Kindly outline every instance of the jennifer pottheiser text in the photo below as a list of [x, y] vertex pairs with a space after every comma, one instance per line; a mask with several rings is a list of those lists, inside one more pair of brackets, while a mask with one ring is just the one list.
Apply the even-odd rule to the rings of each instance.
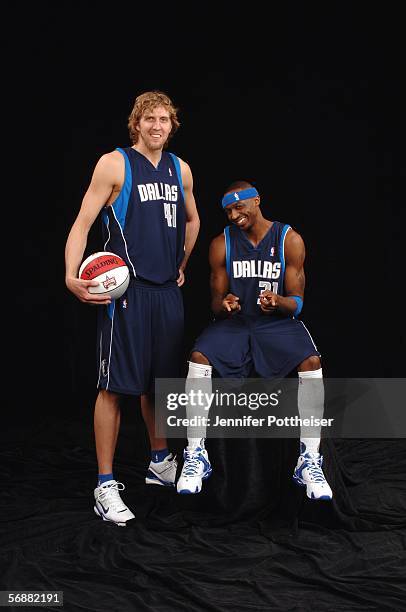
[[166, 418], [168, 426], [175, 427], [262, 427], [266, 426], [270, 427], [274, 426], [279, 427], [331, 427], [334, 420], [334, 418], [323, 419], [312, 417], [303, 419], [298, 416], [288, 416], [281, 418], [271, 415], [259, 418], [248, 415], [241, 417], [220, 418], [218, 415], [213, 419], [203, 416], [194, 416], [190, 418], [182, 418], [172, 415]]

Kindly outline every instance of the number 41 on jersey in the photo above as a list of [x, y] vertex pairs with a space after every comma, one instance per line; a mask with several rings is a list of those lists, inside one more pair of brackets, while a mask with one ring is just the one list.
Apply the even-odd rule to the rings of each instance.
[[176, 204], [164, 203], [164, 213], [169, 227], [176, 227]]

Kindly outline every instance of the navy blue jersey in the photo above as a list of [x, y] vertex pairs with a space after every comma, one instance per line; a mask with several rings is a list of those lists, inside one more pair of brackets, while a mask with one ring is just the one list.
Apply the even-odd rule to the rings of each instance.
[[113, 252], [123, 258], [129, 267], [131, 276], [153, 283], [160, 284], [177, 280], [179, 267], [184, 257], [184, 250], [186, 215], [183, 189], [179, 159], [174, 154], [163, 151], [162, 156], [157, 168], [143, 155], [131, 147], [118, 149], [125, 159], [125, 180], [119, 195], [112, 205], [107, 206], [102, 210], [104, 245], [104, 250]]
[[284, 276], [285, 268], [284, 245], [285, 237], [290, 226], [279, 222], [275, 220], [267, 233], [255, 248], [248, 239], [244, 231], [235, 225], [227, 226], [224, 231], [226, 248], [226, 264], [229, 281], [229, 292], [240, 298], [241, 314], [258, 317], [261, 313], [259, 302], [259, 296], [262, 291], [268, 290], [284, 296]]

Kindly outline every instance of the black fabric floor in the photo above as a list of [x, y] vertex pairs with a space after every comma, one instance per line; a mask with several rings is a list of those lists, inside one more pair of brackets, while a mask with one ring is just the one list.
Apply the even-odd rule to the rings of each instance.
[[[175, 491], [142, 484], [149, 452], [145, 432], [138, 417], [132, 421], [124, 413], [115, 468], [116, 478], [127, 484], [123, 497], [137, 515], [132, 527], [122, 528], [104, 523], [94, 515], [92, 500], [96, 469], [90, 421], [50, 421], [24, 431], [16, 429], [3, 433], [1, 451], [2, 481], [0, 537], [1, 590], [63, 590], [65, 611], [138, 611], [171, 612], [336, 611], [406, 611], [405, 548], [406, 496], [406, 440], [357, 440], [325, 441], [325, 470], [335, 494], [334, 502], [310, 502], [290, 479], [297, 456], [296, 440], [209, 440], [207, 444], [214, 471], [200, 496], [178, 496]], [[171, 448], [181, 453], [182, 441], [175, 440]]]

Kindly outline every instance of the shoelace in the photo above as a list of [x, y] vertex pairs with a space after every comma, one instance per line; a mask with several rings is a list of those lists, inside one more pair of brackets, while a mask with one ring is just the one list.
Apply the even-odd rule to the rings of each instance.
[[198, 454], [191, 451], [185, 451], [185, 461], [183, 471], [184, 476], [194, 476], [198, 474], [201, 461], [198, 458]]
[[107, 502], [115, 511], [119, 505], [124, 507], [124, 505], [120, 497], [119, 492], [125, 489], [125, 484], [117, 482], [107, 487], [103, 488], [98, 495], [98, 500], [104, 504]]
[[305, 455], [307, 465], [306, 467], [310, 475], [311, 479], [315, 482], [324, 482], [325, 478], [323, 472], [321, 468], [322, 462], [322, 456], [317, 456]]

